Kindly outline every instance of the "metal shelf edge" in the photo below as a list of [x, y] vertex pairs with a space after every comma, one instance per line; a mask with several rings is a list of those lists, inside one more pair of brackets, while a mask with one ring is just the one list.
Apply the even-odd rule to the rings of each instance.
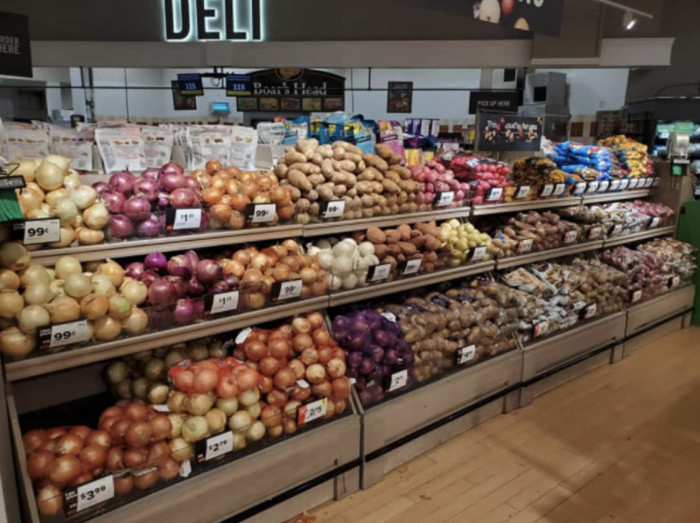
[[649, 239], [675, 233], [675, 227], [671, 226], [652, 229], [638, 233], [616, 237], [604, 240], [604, 247], [612, 247], [647, 239]]
[[581, 203], [581, 197], [568, 197], [566, 198], [557, 198], [546, 200], [538, 200], [518, 202], [493, 204], [489, 205], [475, 206], [473, 212], [473, 216], [484, 216], [489, 215], [510, 213], [528, 210], [555, 208], [573, 206], [577, 205]]
[[496, 270], [505, 269], [515, 267], [526, 264], [566, 256], [578, 254], [603, 248], [603, 241], [588, 242], [567, 247], [543, 251], [535, 253], [501, 259], [496, 261]]
[[649, 197], [651, 193], [651, 189], [645, 189], [641, 190], [623, 191], [619, 192], [598, 194], [586, 195], [583, 196], [583, 204], [591, 204], [633, 199]]
[[[534, 340], [528, 343], [522, 344], [522, 350], [527, 353], [535, 351], [543, 347], [560, 342], [573, 335], [589, 329], [593, 329], [602, 324], [617, 320], [626, 316], [627, 310], [622, 310], [594, 318], [593, 320], [577, 325], [572, 328], [557, 332], [553, 336], [538, 340]], [[587, 350], [594, 350], [599, 347], [592, 347]]]

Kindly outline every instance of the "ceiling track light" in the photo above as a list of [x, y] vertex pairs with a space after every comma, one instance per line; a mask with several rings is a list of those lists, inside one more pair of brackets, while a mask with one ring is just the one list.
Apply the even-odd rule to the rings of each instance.
[[635, 16], [631, 11], [626, 11], [623, 16], [623, 26], [626, 30], [630, 30], [633, 29], [637, 22], [637, 18]]
[[624, 11], [623, 18], [623, 26], [626, 30], [630, 30], [634, 28], [638, 20], [638, 17], [644, 17], [650, 19], [654, 18], [652, 14], [636, 9], [612, 0], [594, 0], [599, 3]]

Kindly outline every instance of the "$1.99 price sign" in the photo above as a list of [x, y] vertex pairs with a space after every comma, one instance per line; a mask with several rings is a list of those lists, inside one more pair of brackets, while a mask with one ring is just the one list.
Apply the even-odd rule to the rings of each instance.
[[297, 423], [299, 427], [318, 419], [323, 418], [326, 414], [328, 406], [328, 401], [326, 397], [321, 399], [304, 405], [299, 406], [297, 410]]
[[202, 208], [184, 208], [180, 209], [166, 209], [166, 230], [186, 230], [197, 229], [201, 226], [202, 212]]
[[322, 202], [320, 210], [322, 218], [327, 219], [340, 218], [344, 215], [345, 211], [345, 200], [334, 200], [332, 201]]
[[82, 511], [107, 501], [114, 497], [114, 477], [110, 474], [103, 477], [74, 488], [64, 490], [66, 513], [68, 516]]
[[246, 207], [246, 217], [253, 223], [267, 223], [271, 222], [275, 219], [276, 211], [276, 207], [274, 203], [266, 203], [264, 204], [251, 204]]
[[39, 329], [39, 345], [43, 348], [52, 348], [84, 342], [90, 339], [91, 334], [87, 324], [87, 320], [79, 320], [79, 321], [56, 324], [49, 327]]
[[60, 241], [60, 221], [57, 217], [47, 219], [32, 219], [14, 222], [12, 226], [12, 238], [20, 241], [25, 245], [35, 245], [53, 243]]
[[211, 305], [209, 309], [210, 314], [214, 315], [226, 312], [237, 311], [239, 300], [239, 291], [230, 291], [230, 292], [215, 294], [211, 296]]

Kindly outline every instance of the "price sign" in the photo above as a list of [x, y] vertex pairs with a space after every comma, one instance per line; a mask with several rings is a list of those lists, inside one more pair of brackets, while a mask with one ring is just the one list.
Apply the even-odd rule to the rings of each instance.
[[400, 263], [398, 268], [401, 275], [405, 275], [404, 276], [416, 274], [420, 269], [422, 262], [422, 258], [416, 258], [414, 259], [410, 259]]
[[566, 184], [564, 183], [559, 183], [555, 185], [554, 189], [553, 196], [562, 196], [566, 191]]
[[275, 219], [276, 207], [274, 203], [264, 204], [250, 204], [246, 206], [246, 217], [253, 223], [269, 223]]
[[541, 191], [540, 194], [541, 197], [548, 197], [552, 195], [554, 191], [554, 184], [547, 184], [543, 186]]
[[181, 209], [168, 209], [166, 212], [166, 229], [171, 230], [184, 230], [197, 229], [201, 226], [202, 212], [202, 208], [185, 208]]
[[618, 235], [622, 233], [623, 228], [621, 224], [617, 224], [615, 225], [614, 225], [611, 231], [611, 235], [613, 236]]
[[586, 190], [586, 194], [593, 194], [597, 192], [599, 188], [599, 184], [600, 185], [598, 181], [593, 181], [589, 182]]
[[67, 512], [72, 513], [79, 512], [107, 501], [114, 497], [114, 477], [110, 474], [98, 479], [81, 485], [76, 488], [65, 491]]
[[641, 289], [637, 290], [635, 290], [630, 293], [630, 302], [632, 303], [636, 303], [640, 301], [641, 301], [643, 294]]
[[390, 377], [387, 389], [389, 392], [393, 392], [402, 388], [406, 386], [408, 379], [408, 370], [403, 370], [393, 374]]
[[529, 196], [530, 192], [530, 186], [519, 186], [517, 189], [515, 196], [515, 199], [521, 200], [525, 199]]
[[235, 343], [237, 344], [241, 344], [245, 342], [252, 331], [251, 327], [247, 327], [239, 332], [235, 339]]
[[617, 179], [610, 181], [610, 191], [612, 191], [612, 192], [620, 190], [621, 186], [621, 180]]
[[586, 182], [579, 182], [575, 184], [574, 193], [573, 191], [574, 196], [582, 196], [586, 190]]
[[653, 229], [658, 227], [660, 223], [660, 218], [658, 217], [653, 217], [651, 221], [649, 227]]
[[396, 316], [392, 313], [387, 311], [382, 313], [381, 312], [381, 316], [385, 318], [389, 321], [395, 323], [396, 323], [397, 320]]
[[474, 248], [471, 252], [471, 260], [474, 261], [479, 261], [485, 258], [487, 247], [485, 246], [481, 246]]
[[52, 243], [60, 241], [60, 220], [56, 218], [48, 219], [31, 219], [12, 223], [12, 235], [13, 239], [20, 240], [25, 245], [34, 245]]
[[639, 183], [639, 179], [635, 178], [631, 178], [630, 180], [629, 178], [629, 189], [635, 189], [637, 188]]
[[608, 191], [610, 187], [610, 181], [606, 180], [599, 182], [599, 186], [598, 191], [600, 193], [604, 193]]
[[457, 353], [456, 360], [457, 365], [462, 365], [471, 361], [476, 357], [476, 345], [471, 345], [469, 346], [458, 349]]
[[533, 323], [533, 337], [537, 338], [543, 336], [547, 334], [549, 330], [549, 324], [548, 320], [543, 320], [539, 322]]
[[680, 284], [680, 277], [676, 276], [672, 276], [674, 277], [669, 278], [668, 284], [668, 288], [671, 289], [678, 287]]
[[49, 327], [39, 329], [39, 342], [41, 347], [48, 348], [54, 348], [87, 341], [91, 338], [91, 333], [86, 320], [79, 320], [79, 321], [56, 324]]
[[298, 407], [297, 412], [297, 423], [300, 427], [305, 424], [324, 417], [326, 414], [328, 406], [327, 399], [327, 397]]
[[567, 245], [575, 243], [578, 238], [578, 231], [576, 230], [571, 230], [564, 234], [563, 244]]
[[448, 191], [446, 192], [437, 192], [434, 201], [434, 206], [439, 208], [440, 207], [447, 207], [451, 205], [454, 201], [455, 193], [452, 191]]
[[624, 190], [628, 189], [630, 181], [629, 179], [623, 179], [621, 180], [620, 181], [620, 190]]
[[232, 292], [221, 293], [212, 295], [212, 303], [209, 310], [211, 315], [227, 312], [236, 311], [238, 307], [239, 299], [239, 291], [230, 291]]
[[517, 250], [518, 253], [521, 254], [529, 253], [532, 249], [533, 245], [533, 239], [526, 239], [519, 242]]
[[204, 441], [205, 445], [204, 461], [209, 461], [233, 451], [233, 431], [228, 431], [221, 434], [208, 438]]
[[383, 264], [379, 264], [373, 265], [368, 268], [368, 275], [367, 279], [373, 282], [386, 280], [390, 276], [391, 268], [391, 263], [385, 263]]
[[[15, 189], [21, 189], [26, 187], [26, 182], [23, 176], [19, 175], [10, 176], [6, 176], [0, 177], [0, 190]], [[17, 164], [10, 164], [5, 167], [9, 167], [12, 165], [19, 165]], [[14, 172], [14, 169], [10, 169], [11, 172]]]
[[596, 315], [597, 311], [597, 305], [596, 303], [592, 303], [585, 308], [583, 318], [588, 319], [592, 318]]
[[601, 227], [597, 226], [596, 227], [592, 227], [589, 231], [588, 239], [591, 240], [595, 240], [600, 238], [603, 234], [603, 230]]
[[322, 218], [325, 219], [341, 218], [345, 212], [345, 200], [332, 200], [334, 201], [322, 202], [320, 208]]
[[503, 194], [503, 187], [493, 187], [488, 189], [486, 195], [486, 202], [498, 202], [501, 198]]
[[284, 282], [279, 282], [275, 284], [279, 290], [273, 288], [272, 295], [277, 297], [277, 299], [281, 301], [286, 300], [300, 298], [303, 282], [301, 278]]
[[644, 187], [646, 188], [650, 188], [652, 185], [654, 181], [654, 179], [650, 177], [649, 177], [645, 179]]

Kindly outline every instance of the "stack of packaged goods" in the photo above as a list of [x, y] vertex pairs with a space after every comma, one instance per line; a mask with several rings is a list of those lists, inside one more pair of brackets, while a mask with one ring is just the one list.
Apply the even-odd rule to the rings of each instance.
[[[558, 168], [557, 164], [548, 158], [535, 157], [517, 159], [513, 165], [513, 172], [514, 186], [506, 188], [506, 192], [505, 201], [511, 201], [515, 198], [518, 186], [527, 186], [538, 188], [548, 184], [554, 184], [565, 183], [567, 179], [567, 174]], [[532, 189], [526, 199], [534, 199], [540, 192]]]
[[653, 162], [651, 158], [648, 154], [647, 146], [636, 141], [624, 135], [613, 136], [597, 142], [599, 146], [610, 148], [621, 164], [629, 178], [637, 178], [649, 176], [653, 174]]
[[568, 176], [567, 180], [569, 184], [586, 181], [602, 181], [611, 179], [613, 172], [613, 158], [610, 150], [603, 147], [582, 144], [568, 141], [554, 145], [555, 154], [554, 161]]

